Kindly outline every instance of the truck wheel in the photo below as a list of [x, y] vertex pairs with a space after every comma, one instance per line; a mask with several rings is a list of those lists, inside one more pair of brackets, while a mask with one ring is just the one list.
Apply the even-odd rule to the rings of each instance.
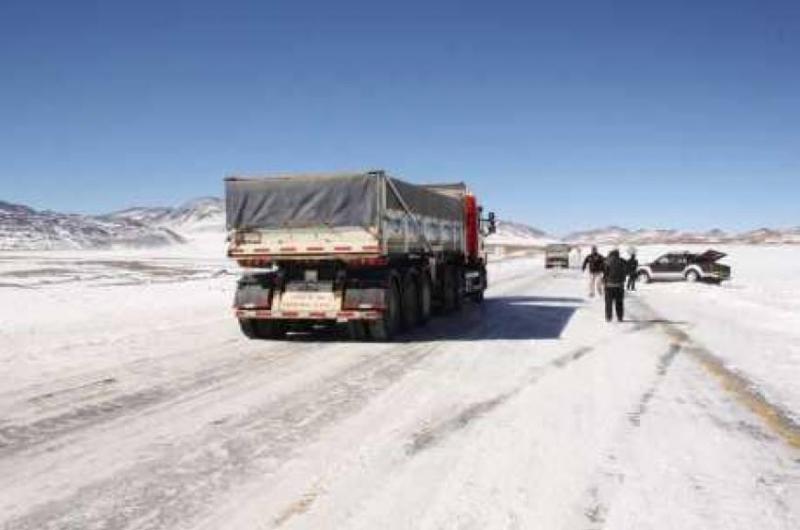
[[420, 312], [419, 308], [420, 304], [417, 280], [416, 276], [412, 274], [408, 274], [405, 279], [402, 297], [402, 327], [405, 329], [411, 329], [417, 325]]
[[694, 270], [690, 270], [685, 274], [685, 278], [687, 282], [691, 282], [692, 283], [697, 282], [700, 278], [699, 274]]
[[485, 268], [481, 268], [480, 272], [481, 278], [481, 289], [471, 295], [473, 301], [478, 304], [482, 304], [484, 300], [484, 294], [486, 289], [488, 285], [488, 280], [486, 270]]
[[443, 292], [442, 308], [444, 313], [448, 313], [456, 309], [457, 285], [455, 273], [455, 268], [449, 266], [444, 269], [442, 290]]
[[279, 321], [271, 320], [245, 319], [240, 319], [239, 322], [243, 333], [250, 339], [265, 339], [272, 340], [284, 338], [286, 333], [286, 328], [285, 324]]
[[242, 332], [246, 337], [250, 339], [254, 339], [259, 338], [257, 333], [256, 328], [257, 321], [252, 319], [239, 319], [239, 324]]
[[454, 293], [454, 302], [455, 300], [454, 309], [457, 311], [462, 308], [464, 299], [464, 277], [463, 270], [459, 267], [454, 267], [452, 270], [454, 279], [453, 283]]
[[400, 326], [401, 313], [400, 302], [400, 295], [396, 282], [392, 281], [386, 292], [386, 306], [381, 319], [368, 322], [367, 326], [371, 339], [379, 341], [388, 341], [392, 339], [397, 332]]
[[640, 271], [637, 275], [637, 281], [640, 283], [647, 284], [651, 282], [651, 278], [649, 274], [648, 273], [644, 271]]
[[367, 339], [368, 335], [367, 324], [363, 321], [357, 320], [348, 322], [347, 327], [347, 335], [350, 340], [359, 341], [363, 341]]
[[429, 321], [432, 311], [432, 287], [430, 278], [427, 273], [423, 272], [419, 278], [419, 305], [418, 322], [423, 325]]

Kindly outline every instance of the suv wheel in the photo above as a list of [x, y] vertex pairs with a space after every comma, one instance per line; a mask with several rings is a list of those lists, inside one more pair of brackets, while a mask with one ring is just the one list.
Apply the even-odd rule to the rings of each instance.
[[637, 276], [637, 280], [641, 283], [646, 284], [650, 283], [651, 279], [650, 274], [644, 271], [640, 271]]
[[693, 283], [698, 281], [700, 278], [699, 274], [694, 270], [689, 270], [685, 275], [686, 282], [687, 281]]

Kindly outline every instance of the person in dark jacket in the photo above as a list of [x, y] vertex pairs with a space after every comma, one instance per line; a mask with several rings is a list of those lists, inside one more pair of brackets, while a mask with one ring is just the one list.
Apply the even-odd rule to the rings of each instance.
[[630, 250], [630, 257], [627, 261], [628, 265], [628, 272], [627, 289], [631, 291], [636, 291], [636, 283], [638, 268], [639, 263], [637, 259], [635, 250]]
[[625, 283], [628, 273], [628, 265], [626, 261], [620, 257], [619, 252], [617, 249], [611, 251], [605, 263], [603, 279], [605, 294], [605, 314], [607, 323], [611, 321], [615, 309], [618, 322], [624, 320], [624, 301]]
[[604, 270], [604, 265], [605, 259], [598, 251], [596, 246], [592, 246], [591, 254], [587, 255], [583, 263], [582, 270], [584, 271], [588, 268], [590, 273], [589, 296], [594, 297], [596, 291], [598, 295], [602, 293], [602, 277]]

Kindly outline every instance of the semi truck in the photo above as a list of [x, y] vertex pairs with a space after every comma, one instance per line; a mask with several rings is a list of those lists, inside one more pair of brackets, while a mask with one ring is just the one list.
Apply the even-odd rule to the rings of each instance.
[[496, 229], [493, 212], [484, 218], [476, 198], [463, 183], [416, 185], [392, 177], [383, 170], [334, 174], [295, 174], [270, 177], [231, 176], [225, 179], [228, 254], [243, 270], [235, 292], [234, 309], [244, 336], [255, 339], [281, 339], [289, 332], [336, 326], [345, 328], [350, 337], [360, 340], [388, 341], [403, 331], [427, 322], [435, 310], [445, 313], [457, 310], [467, 298], [481, 304], [487, 284], [487, 260], [482, 239]]

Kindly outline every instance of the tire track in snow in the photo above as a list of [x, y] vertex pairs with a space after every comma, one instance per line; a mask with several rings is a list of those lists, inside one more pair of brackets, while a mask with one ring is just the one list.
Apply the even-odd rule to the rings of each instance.
[[514, 397], [552, 372], [562, 369], [592, 352], [596, 348], [591, 346], [582, 346], [554, 359], [545, 365], [532, 369], [523, 382], [509, 391], [500, 394], [490, 399], [471, 404], [457, 414], [430, 427], [424, 428], [412, 435], [411, 439], [406, 448], [406, 454], [413, 457], [419, 453], [436, 445], [451, 435], [466, 428], [476, 420], [484, 416]]
[[[790, 415], [779, 406], [768, 401], [749, 379], [727, 368], [719, 357], [693, 341], [690, 335], [668, 320], [662, 318], [647, 304], [639, 298], [640, 309], [651, 317], [634, 327], [635, 332], [657, 327], [672, 342], [669, 348], [659, 359], [656, 378], [639, 400], [636, 409], [628, 415], [630, 427], [620, 436], [625, 441], [618, 444], [616, 450], [608, 454], [599, 474], [585, 494], [586, 499], [583, 515], [590, 524], [589, 530], [598, 530], [604, 527], [607, 515], [618, 490], [624, 484], [625, 478], [621, 459], [648, 409], [648, 405], [656, 394], [677, 355], [683, 353], [697, 362], [720, 381], [721, 386], [765, 422], [769, 428], [792, 447], [800, 449], [800, 428]], [[745, 433], [764, 442], [762, 433]]]
[[660, 357], [657, 368], [657, 378], [653, 383], [641, 397], [635, 411], [628, 416], [631, 424], [636, 427], [640, 425], [642, 416], [647, 413], [647, 408], [659, 387], [661, 382], [666, 375], [672, 363], [677, 355], [681, 352], [682, 348], [679, 344], [672, 344], [669, 348], [667, 352]]
[[[427, 342], [411, 344], [401, 342], [361, 362], [330, 375], [317, 384], [308, 386], [264, 404], [235, 421], [227, 420], [203, 426], [196, 437], [165, 448], [153, 458], [135, 463], [110, 477], [89, 483], [62, 498], [42, 503], [7, 523], [9, 528], [19, 529], [32, 528], [156, 528], [184, 524], [201, 514], [213, 498], [251, 477], [275, 472], [295, 451], [309, 443], [329, 425], [357, 412], [376, 394], [383, 391], [451, 339], [482, 339], [492, 331], [480, 309], [475, 308], [462, 320], [456, 317], [434, 321], [428, 328], [400, 338], [407, 341], [422, 340]], [[201, 395], [235, 383], [237, 374], [256, 381], [266, 370], [254, 371], [250, 363], [238, 358], [222, 365], [232, 367], [234, 379], [225, 378], [217, 366], [208, 367], [208, 381], [201, 381], [203, 388], [198, 387], [197, 372], [181, 376], [189, 380], [186, 386], [166, 390], [161, 386], [115, 397], [107, 402], [69, 411], [59, 419], [48, 418], [24, 432], [13, 429], [7, 432], [16, 443], [15, 451], [54, 440], [60, 436], [113, 420], [126, 419], [126, 426], [137, 419], [136, 412], [153, 409], [164, 415], [172, 409], [156, 405], [195, 400]], [[526, 279], [529, 286], [551, 278], [524, 274], [499, 283], [491, 291], [496, 297]], [[298, 343], [288, 343], [285, 350], [290, 357], [297, 348]], [[468, 326], [475, 319], [485, 325]], [[41, 403], [54, 396], [42, 395]], [[262, 358], [256, 365], [265, 364]]]
[[[62, 413], [44, 417], [25, 424], [8, 424], [0, 427], [0, 459], [16, 453], [55, 441], [62, 437], [78, 431], [123, 418], [172, 401], [184, 400], [225, 385], [230, 385], [243, 377], [248, 379], [257, 377], [281, 361], [297, 355], [288, 347], [283, 347], [267, 359], [260, 358], [238, 359], [211, 366], [170, 381], [131, 392], [120, 393], [104, 400], [71, 408]], [[29, 402], [40, 403], [66, 394], [79, 402], [86, 392], [96, 392], [99, 387], [106, 387], [118, 382], [116, 378], [110, 377], [101, 380], [28, 398]]]
[[206, 427], [197, 437], [169, 448], [157, 458], [137, 464], [107, 479], [87, 485], [65, 498], [40, 504], [29, 513], [6, 523], [15, 530], [61, 528], [128, 528], [151, 529], [180, 526], [197, 518], [218, 494], [250, 479], [274, 473], [301, 447], [315, 440], [327, 426], [357, 412], [374, 396], [387, 388], [439, 348], [439, 343], [398, 348], [393, 353], [380, 352], [365, 362], [331, 375], [311, 387], [303, 388], [278, 400], [262, 404], [238, 420]]
[[[25, 425], [10, 425], [6, 431], [0, 430], [0, 450], [14, 450], [26, 444], [36, 444], [47, 440], [38, 440], [40, 431], [44, 437], [55, 437], [80, 428], [83, 418], [85, 426], [94, 425], [103, 420], [102, 415], [110, 420], [115, 418], [112, 412], [128, 406], [130, 410], [157, 403], [167, 397], [178, 394], [187, 389], [182, 384], [179, 391], [169, 390], [154, 384], [151, 388], [114, 396], [105, 401], [77, 407], [62, 414], [45, 417]], [[110, 387], [120, 382], [117, 377], [108, 376], [107, 370], [94, 376], [99, 379], [92, 380], [92, 375], [83, 378], [89, 382], [80, 382], [76, 385], [52, 390], [52, 386], [57, 386], [58, 382], [49, 382], [47, 392], [30, 397], [25, 400], [32, 404], [45, 407], [65, 398], [75, 402], [96, 398]], [[215, 366], [211, 366], [196, 374], [190, 374], [188, 379], [195, 380], [217, 379], [220, 381], [251, 369], [253, 362], [237, 359]], [[548, 279], [545, 275], [531, 277], [531, 273], [522, 273], [503, 278], [493, 283], [492, 288], [526, 279], [539, 280]], [[312, 341], [296, 341], [290, 340], [281, 344], [287, 345], [273, 354], [284, 353], [284, 359], [297, 351], [295, 346], [288, 345], [306, 343], [311, 345]], [[399, 342], [406, 342], [423, 338], [429, 333], [424, 332], [415, 332], [400, 338]], [[445, 323], [444, 328], [445, 334], [451, 334], [453, 328]], [[259, 367], [264, 365], [263, 358], [255, 362]], [[16, 398], [21, 391], [17, 390], [11, 397]], [[137, 360], [133, 364], [141, 364], [143, 360]], [[124, 367], [123, 371], [130, 371], [129, 367]], [[174, 381], [169, 381], [169, 386], [173, 386]], [[434, 331], [434, 335], [443, 335]]]
[[741, 374], [727, 367], [722, 359], [703, 347], [694, 344], [686, 350], [707, 372], [717, 380], [724, 390], [730, 394], [742, 405], [761, 419], [768, 429], [795, 450], [800, 450], [800, 424], [790, 412], [778, 404], [769, 400], [753, 381]]
[[683, 350], [681, 343], [672, 343], [666, 352], [659, 356], [654, 378], [639, 398], [634, 409], [626, 414], [628, 423], [615, 438], [619, 441], [613, 444], [614, 449], [606, 454], [605, 462], [596, 473], [596, 478], [590, 481], [591, 484], [584, 495], [582, 514], [590, 524], [588, 530], [599, 530], [605, 525], [607, 514], [619, 489], [625, 481], [625, 474], [621, 467], [621, 460], [641, 423], [642, 419], [648, 411], [648, 406], [660, 388], [668, 373], [675, 359]]
[[[68, 497], [39, 505], [30, 512], [10, 522], [15, 530], [71, 527], [82, 528], [158, 528], [175, 526], [199, 516], [215, 496], [253, 477], [276, 472], [295, 451], [314, 440], [327, 426], [357, 412], [375, 395], [385, 390], [425, 359], [447, 344], [450, 337], [460, 340], [485, 338], [493, 330], [487, 325], [470, 326], [469, 322], [490, 320], [476, 307], [459, 315], [438, 319], [426, 329], [407, 334], [387, 350], [377, 352], [367, 360], [330, 375], [312, 387], [304, 388], [262, 405], [237, 422], [225, 422], [205, 427], [199, 438], [171, 448], [157, 458], [133, 466], [107, 479], [86, 485]], [[312, 501], [300, 503], [305, 511]], [[294, 516], [295, 508], [287, 511]]]
[[[105, 390], [120, 382], [117, 378], [108, 376], [75, 386], [46, 392], [26, 399], [32, 404], [45, 405], [52, 400], [67, 397], [75, 403], [98, 397], [107, 399], [72, 407], [64, 412], [39, 418], [24, 424], [5, 422], [0, 428], [0, 457], [4, 457], [48, 443], [75, 432], [121, 418], [175, 400], [183, 399], [208, 389], [231, 383], [242, 376], [249, 377], [260, 374], [275, 364], [289, 357], [296, 357], [298, 353], [298, 344], [323, 346], [334, 342], [318, 342], [290, 341], [278, 343], [281, 347], [266, 361], [262, 358], [243, 360], [239, 358], [210, 366], [182, 377], [177, 382], [173, 380], [134, 391], [109, 396], [105, 393], [97, 393], [98, 389]], [[401, 343], [432, 337], [439, 338], [454, 334], [458, 329], [454, 325], [453, 318], [445, 318], [430, 326], [428, 330], [418, 330], [400, 338]], [[528, 272], [501, 279], [493, 285], [493, 290], [526, 279], [536, 282], [548, 279], [546, 275], [532, 277]], [[465, 317], [477, 323], [480, 333], [487, 330], [485, 318], [473, 311]], [[308, 353], [306, 346], [299, 353]]]
[[[800, 419], [790, 411], [779, 404], [769, 399], [759, 388], [755, 382], [744, 374], [728, 367], [721, 357], [698, 343], [687, 333], [668, 321], [660, 318], [660, 326], [663, 332], [673, 340], [682, 344], [685, 351], [711, 375], [715, 378], [723, 389], [732, 396], [743, 406], [758, 417], [770, 431], [795, 450], [800, 450]], [[652, 307], [641, 299], [640, 303], [650, 314], [656, 314]]]
[[[548, 362], [547, 364], [531, 369], [524, 382], [511, 390], [500, 394], [490, 399], [471, 404], [456, 414], [431, 426], [425, 427], [412, 436], [411, 441], [407, 444], [406, 453], [411, 456], [437, 444], [449, 436], [467, 427], [475, 421], [489, 413], [544, 377], [558, 369], [562, 369], [589, 354], [597, 348], [608, 342], [612, 338], [607, 338], [589, 346], [581, 346]], [[653, 388], [642, 397], [636, 410], [630, 413], [631, 421], [638, 423], [655, 391]], [[660, 360], [658, 370], [662, 377], [666, 374], [670, 364], [681, 348], [674, 347]], [[624, 330], [624, 334], [635, 333], [655, 324], [648, 320], [644, 325], [639, 325], [629, 330]], [[502, 332], [495, 329], [492, 335], [502, 336]], [[486, 321], [479, 324], [485, 327], [490, 327]]]

